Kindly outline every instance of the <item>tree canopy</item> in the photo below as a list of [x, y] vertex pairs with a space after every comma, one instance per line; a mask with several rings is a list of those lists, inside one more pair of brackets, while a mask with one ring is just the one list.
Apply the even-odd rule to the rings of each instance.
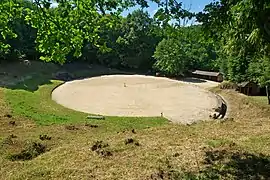
[[270, 77], [265, 74], [269, 74], [269, 46], [270, 30], [269, 32], [270, 20], [270, 2], [266, 0], [247, 0], [243, 1], [229, 0], [222, 0], [219, 2], [211, 3], [205, 7], [205, 10], [197, 15], [198, 20], [201, 22], [205, 32], [212, 38], [222, 46], [220, 53], [227, 65], [227, 71], [223, 73], [227, 74], [229, 79], [238, 82], [246, 80], [254, 80], [258, 82], [262, 85], [268, 84]]
[[[137, 69], [150, 70], [154, 69], [170, 75], [182, 75], [194, 69], [213, 71], [220, 71], [231, 81], [240, 82], [249, 80], [257, 82], [262, 86], [270, 86], [270, 48], [270, 2], [266, 0], [226, 0], [214, 1], [206, 6], [202, 12], [196, 13], [184, 9], [182, 1], [178, 0], [54, 0], [1, 0], [0, 5], [0, 58], [7, 61], [23, 58], [44, 60], [62, 64], [68, 61], [81, 60], [103, 64], [109, 66]], [[155, 15], [150, 16], [146, 9], [150, 2], [159, 5]], [[126, 16], [122, 16], [122, 12], [134, 6], [141, 7]], [[195, 17], [197, 21], [197, 25], [186, 23]], [[51, 5], [57, 3], [56, 7]]]
[[[7, 52], [10, 47], [9, 38], [15, 38], [18, 36], [14, 31], [14, 26], [9, 25], [18, 19], [19, 19], [36, 30], [35, 39], [36, 48], [40, 55], [40, 59], [46, 61], [53, 61], [63, 64], [68, 56], [72, 56], [76, 58], [80, 57], [82, 54], [83, 45], [87, 42], [96, 47], [102, 51], [107, 51], [109, 50], [106, 45], [108, 43], [103, 41], [100, 36], [105, 27], [107, 31], [115, 27], [119, 21], [120, 14], [123, 10], [135, 5], [139, 5], [143, 8], [148, 7], [148, 2], [144, 0], [79, 0], [56, 0], [57, 4], [57, 7], [52, 7], [52, 0], [35, 0], [32, 2], [25, 0], [5, 0], [1, 2], [0, 8], [1, 20], [0, 24], [2, 28], [1, 31], [1, 50], [2, 54]], [[176, 1], [166, 0], [165, 2], [161, 1], [154, 1], [160, 5], [160, 9], [166, 9], [164, 15], [172, 12], [175, 14], [182, 12], [181, 5]], [[172, 8], [177, 5], [178, 10]]]

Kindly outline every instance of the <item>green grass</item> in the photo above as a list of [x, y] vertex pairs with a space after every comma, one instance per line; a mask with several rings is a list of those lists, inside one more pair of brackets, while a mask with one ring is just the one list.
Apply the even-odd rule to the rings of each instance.
[[[229, 117], [234, 119], [229, 121], [221, 121], [201, 122], [188, 126], [169, 123], [166, 119], [158, 118], [142, 118], [108, 117], [104, 120], [86, 120], [87, 114], [71, 110], [57, 104], [51, 100], [51, 91], [62, 82], [49, 80], [49, 75], [38, 75], [15, 86], [4, 89], [0, 87], [0, 179], [172, 179], [176, 180], [183, 179], [268, 179], [270, 175], [270, 107], [246, 96], [240, 95], [234, 91], [216, 89], [226, 100], [229, 104], [230, 113]], [[12, 161], [6, 157], [19, 154], [29, 147], [30, 142], [41, 143], [49, 149], [38, 157], [25, 161]], [[113, 156], [103, 157], [90, 149], [98, 140], [110, 145], [104, 149], [111, 152]], [[38, 137], [45, 134], [51, 136], [51, 140], [42, 140]], [[131, 144], [125, 144], [126, 140], [131, 138], [140, 145]], [[66, 128], [67, 123], [74, 125], [77, 129], [71, 130]], [[86, 121], [99, 127], [95, 128], [83, 125]], [[9, 124], [10, 121], [17, 121], [15, 126]], [[10, 139], [11, 134], [17, 137]], [[10, 113], [12, 117], [4, 117]], [[135, 128], [135, 133], [130, 130]]]
[[232, 142], [230, 140], [222, 139], [211, 139], [213, 140], [208, 140], [206, 143], [207, 145], [211, 147], [216, 148], [223, 146], [227, 144], [229, 144]]
[[263, 105], [268, 105], [268, 101], [267, 96], [250, 96], [249, 98], [255, 102], [256, 102]]
[[62, 83], [61, 81], [51, 81], [50, 83], [39, 86], [36, 91], [28, 91], [23, 88], [26, 87], [30, 89], [34, 89], [30, 86], [36, 86], [38, 80], [36, 79], [31, 79], [19, 84], [11, 90], [12, 89], [5, 89], [5, 97], [12, 110], [14, 115], [25, 117], [34, 120], [37, 124], [41, 125], [62, 124], [66, 124], [83, 123], [87, 121], [101, 125], [105, 126], [104, 130], [105, 129], [119, 130], [128, 129], [134, 128], [139, 129], [156, 126], [167, 124], [168, 122], [166, 119], [159, 117], [139, 118], [123, 117], [106, 117], [106, 120], [87, 120], [87, 114], [85, 113], [77, 112], [66, 108], [54, 102], [51, 98], [51, 93], [53, 89]]

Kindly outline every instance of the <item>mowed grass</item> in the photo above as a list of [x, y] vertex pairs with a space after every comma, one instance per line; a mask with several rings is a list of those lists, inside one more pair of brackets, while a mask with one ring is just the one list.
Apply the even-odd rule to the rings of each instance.
[[6, 103], [7, 102], [12, 110], [14, 115], [19, 116], [26, 117], [33, 120], [40, 125], [65, 124], [83, 123], [88, 122], [94, 123], [106, 126], [106, 129], [119, 130], [129, 129], [134, 128], [138, 129], [157, 126], [169, 123], [165, 118], [157, 117], [145, 118], [113, 117], [106, 117], [106, 120], [90, 120], [86, 118], [88, 114], [74, 111], [66, 108], [54, 102], [51, 98], [51, 93], [54, 88], [62, 84], [62, 81], [52, 81], [48, 84], [42, 85], [35, 92], [24, 90], [23, 87], [25, 86], [31, 89], [30, 85], [37, 84], [32, 82], [37, 80], [35, 79], [31, 79], [17, 85], [17, 89], [9, 90], [11, 89], [4, 89]]
[[252, 97], [248, 97], [255, 102], [257, 102], [259, 104], [269, 106], [268, 103], [268, 101], [267, 96], [250, 96]]
[[[225, 121], [218, 121], [203, 122], [188, 126], [168, 123], [165, 119], [157, 118], [131, 118], [109, 117], [104, 120], [86, 120], [86, 114], [72, 111], [57, 104], [50, 99], [51, 90], [62, 82], [55, 81], [39, 86], [38, 90], [32, 91], [23, 90], [23, 87], [34, 84], [29, 80], [12, 89], [0, 89], [0, 147], [0, 179], [124, 179], [128, 180], [133, 179], [176, 179], [270, 179], [270, 107], [255, 102], [245, 96], [240, 95], [232, 91], [214, 90], [223, 96], [229, 104], [229, 118]], [[29, 160], [11, 160], [10, 157], [27, 151], [33, 152], [27, 148], [32, 142], [41, 144], [46, 147], [46, 151]], [[48, 140], [40, 139], [40, 135], [47, 135], [52, 138]], [[9, 123], [16, 121], [15, 126]], [[95, 146], [100, 143], [104, 145]]]

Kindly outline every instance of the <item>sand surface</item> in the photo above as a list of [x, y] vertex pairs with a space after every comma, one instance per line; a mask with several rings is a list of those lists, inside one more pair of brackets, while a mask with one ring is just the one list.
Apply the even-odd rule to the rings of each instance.
[[97, 114], [109, 116], [138, 116], [142, 117], [153, 116], [161, 116], [161, 112], [167, 119], [177, 123], [191, 123], [200, 120], [206, 120], [213, 111], [213, 108], [217, 107], [218, 103], [215, 95], [204, 89], [217, 84], [206, 82], [194, 83], [188, 80], [183, 82], [159, 77], [136, 75], [109, 75], [107, 76], [103, 76], [80, 80], [71, 81], [64, 84], [55, 89], [52, 93], [52, 99], [64, 106], [75, 110], [93, 114]]

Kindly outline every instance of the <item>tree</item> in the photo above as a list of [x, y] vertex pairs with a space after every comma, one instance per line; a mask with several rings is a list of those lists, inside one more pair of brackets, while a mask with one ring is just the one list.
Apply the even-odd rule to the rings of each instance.
[[[254, 80], [262, 86], [268, 86], [269, 78], [269, 69], [267, 64], [269, 57], [270, 33], [269, 29], [270, 25], [270, 1], [266, 0], [243, 0], [239, 1], [235, 0], [222, 0], [219, 2], [212, 3], [205, 7], [204, 12], [198, 14], [197, 19], [204, 24], [203, 25], [205, 32], [214, 37], [217, 41], [221, 42], [223, 57], [227, 55], [228, 75], [229, 79], [235, 81]], [[260, 68], [260, 73], [257, 73]]]
[[[52, 61], [60, 63], [64, 63], [67, 56], [71, 55], [75, 57], [80, 57], [83, 45], [86, 41], [90, 43], [103, 51], [107, 49], [105, 44], [100, 44], [99, 30], [101, 26], [105, 25], [108, 30], [114, 25], [114, 17], [119, 15], [119, 12], [135, 1], [131, 0], [130, 2], [117, 0], [92, 1], [88, 0], [64, 0], [66, 1], [58, 0], [58, 6], [54, 8], [51, 7], [51, 0], [33, 0], [33, 9], [22, 5], [15, 0], [9, 0], [11, 1], [4, 0], [0, 5], [0, 16], [1, 36], [0, 40], [1, 44], [1, 54], [6, 53], [10, 46], [10, 44], [6, 42], [7, 37], [11, 37], [16, 38], [17, 36], [9, 26], [9, 23], [14, 21], [17, 16], [21, 17], [22, 12], [24, 15], [24, 20], [34, 28], [37, 32], [35, 41], [37, 45], [37, 49], [41, 54], [41, 59], [45, 61]], [[103, 14], [99, 12], [103, 11], [107, 14]]]
[[254, 81], [259, 83], [261, 87], [266, 87], [266, 92], [268, 99], [268, 103], [270, 106], [270, 88], [269, 90], [270, 84], [270, 56], [259, 56], [261, 57], [257, 57], [256, 60], [252, 60], [254, 61], [250, 63], [249, 70], [249, 74], [250, 76]]
[[2, 55], [2, 57], [10, 50], [10, 46], [7, 41], [9, 39], [18, 37], [17, 36], [17, 34], [13, 31], [11, 27], [11, 23], [15, 20], [21, 17], [22, 9], [19, 4], [11, 0], [10, 1], [6, 0], [4, 0], [0, 2], [0, 58]]
[[[0, 40], [1, 44], [1, 54], [4, 55], [13, 44], [7, 41], [7, 38], [16, 38], [20, 32], [16, 32], [10, 27], [10, 23], [16, 24], [16, 18], [20, 18], [20, 24], [27, 24], [32, 26], [36, 32], [35, 40], [36, 48], [40, 55], [40, 59], [46, 61], [53, 61], [63, 64], [68, 56], [77, 58], [81, 56], [83, 47], [87, 44], [103, 52], [108, 51], [107, 44], [99, 35], [104, 33], [102, 28], [111, 29], [116, 25], [115, 21], [123, 10], [135, 5], [139, 5], [143, 8], [148, 7], [148, 0], [63, 0], [55, 0], [59, 4], [55, 7], [51, 7], [52, 0], [33, 0], [32, 3], [27, 0], [3, 0], [0, 4], [0, 14], [1, 36]], [[166, 20], [158, 19], [161, 21], [191, 16], [188, 12], [183, 10], [180, 2], [173, 0], [166, 0], [162, 1], [158, 0], [151, 0], [159, 4], [160, 10], [158, 14], [161, 18], [162, 14], [167, 17]], [[29, 3], [32, 7], [28, 7], [18, 2], [22, 2], [23, 1]], [[141, 16], [146, 20], [148, 18]]]
[[158, 4], [159, 8], [157, 12], [156, 12], [154, 16], [163, 26], [164, 27], [168, 26], [170, 21], [172, 21], [172, 20], [176, 22], [175, 24], [179, 27], [181, 26], [185, 26], [187, 24], [188, 20], [190, 20], [194, 17], [194, 13], [192, 13], [188, 10], [185, 9], [181, 6], [183, 5], [182, 1], [174, 0], [153, 0]]
[[206, 40], [201, 34], [201, 26], [197, 25], [198, 26], [182, 27], [176, 27], [170, 26], [166, 27], [170, 29], [166, 30], [167, 36], [157, 47], [154, 56], [157, 61], [154, 67], [158, 70], [171, 75], [184, 75], [187, 71], [197, 69], [203, 70], [214, 71], [218, 70], [219, 66], [213, 43]]
[[28, 12], [27, 20], [31, 25], [37, 29], [37, 37], [36, 41], [38, 50], [42, 53], [41, 59], [45, 61], [54, 61], [63, 64], [65, 61], [66, 57], [70, 54], [75, 57], [81, 56], [81, 52], [84, 42], [85, 41], [89, 41], [94, 45], [100, 48], [107, 48], [98, 43], [99, 38], [98, 34], [99, 28], [101, 24], [106, 24], [109, 29], [112, 25], [109, 20], [110, 17], [102, 16], [98, 13], [94, 3], [91, 1], [84, 0], [80, 1], [62, 1], [58, 2], [57, 8], [51, 9], [47, 1], [42, 1], [36, 0], [37, 7], [34, 11]]
[[191, 61], [190, 63], [189, 61], [189, 69], [197, 69], [209, 71], [218, 71], [219, 69], [219, 62], [217, 59], [216, 49], [215, 48], [214, 43], [203, 36], [203, 32], [200, 25], [192, 25], [194, 26], [184, 27], [180, 28], [183, 32], [180, 37], [185, 39], [180, 41], [189, 44], [190, 49], [186, 52], [189, 57], [190, 57]]
[[156, 46], [160, 39], [159, 35], [154, 32], [158, 28], [153, 20], [148, 13], [141, 10], [136, 10], [127, 16], [122, 22], [121, 30], [120, 31], [120, 35], [117, 40], [117, 52], [122, 65], [126, 67], [134, 68], [147, 69], [151, 68], [154, 62], [153, 57], [152, 57]]
[[158, 45], [154, 54], [154, 58], [157, 60], [154, 66], [155, 69], [164, 73], [168, 75], [179, 76], [183, 76], [184, 74], [187, 70], [187, 63], [189, 60], [186, 54], [186, 50], [187, 46], [183, 45], [182, 43], [175, 39], [163, 39]]

